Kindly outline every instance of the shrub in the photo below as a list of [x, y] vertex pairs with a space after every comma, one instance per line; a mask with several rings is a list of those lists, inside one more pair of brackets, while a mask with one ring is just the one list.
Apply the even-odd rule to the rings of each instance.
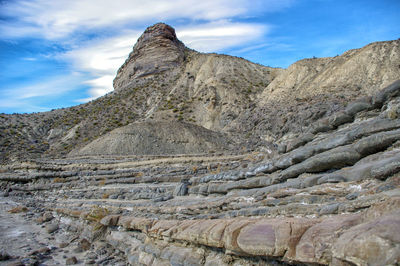
[[66, 178], [63, 178], [57, 177], [53, 179], [53, 183], [65, 183], [66, 182]]

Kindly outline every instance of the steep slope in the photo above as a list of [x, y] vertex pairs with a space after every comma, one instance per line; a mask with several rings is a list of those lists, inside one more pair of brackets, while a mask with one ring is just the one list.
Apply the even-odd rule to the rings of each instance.
[[77, 151], [99, 137], [115, 129], [133, 122], [170, 121], [179, 121], [193, 124], [224, 134], [245, 150], [263, 150], [266, 146], [282, 142], [289, 138], [294, 138], [313, 122], [345, 108], [346, 103], [358, 96], [367, 96], [378, 89], [400, 77], [399, 58], [399, 40], [371, 44], [361, 49], [352, 50], [334, 58], [306, 59], [295, 63], [287, 69], [271, 68], [252, 63], [244, 59], [223, 55], [198, 53], [186, 47], [177, 39], [173, 28], [163, 23], [159, 23], [148, 28], [139, 39], [123, 66], [119, 69], [114, 82], [115, 91], [88, 103], [73, 107], [42, 113], [30, 114], [0, 115], [0, 161], [14, 160], [44, 156], [63, 156], [72, 151]]
[[360, 49], [350, 50], [339, 56], [328, 58], [317, 58], [300, 60], [281, 72], [264, 90], [260, 95], [255, 107], [251, 111], [243, 112], [231, 126], [231, 130], [250, 132], [254, 134], [255, 143], [259, 137], [275, 142], [278, 142], [287, 138], [295, 136], [305, 131], [308, 125], [320, 118], [325, 117], [339, 110], [343, 110], [349, 101], [364, 96], [366, 101], [370, 101], [370, 96], [394, 81], [400, 78], [400, 40], [379, 42], [370, 44]]
[[185, 58], [185, 53], [187, 49], [182, 42], [177, 39], [174, 29], [168, 25], [161, 23], [157, 24], [147, 28], [138, 40], [128, 58], [118, 71], [115, 79], [114, 80], [114, 88], [117, 90], [131, 86], [146, 77], [159, 73], [168, 72], [167, 76], [173, 76], [175, 69], [180, 67]]
[[379, 42], [370, 44], [360, 49], [350, 50], [339, 56], [327, 58], [304, 59], [293, 64], [278, 77], [266, 87], [261, 97], [263, 103], [270, 101], [292, 101], [295, 97], [301, 99], [306, 99], [314, 97], [318, 95], [325, 95], [329, 94], [336, 97], [349, 98], [357, 97], [360, 95], [371, 95], [381, 88], [388, 85], [400, 77], [400, 40], [395, 41]]

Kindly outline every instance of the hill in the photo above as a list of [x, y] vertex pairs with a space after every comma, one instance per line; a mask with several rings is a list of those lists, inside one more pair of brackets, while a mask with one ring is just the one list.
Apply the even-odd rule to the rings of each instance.
[[20, 265], [52, 264], [143, 265], [398, 265], [400, 261], [400, 127], [400, 41], [377, 42], [332, 58], [317, 58], [300, 60], [286, 69], [266, 67], [243, 59], [224, 55], [199, 53], [188, 48], [177, 39], [173, 28], [162, 22], [147, 28], [119, 70], [114, 81], [114, 91], [86, 104], [44, 113], [1, 115], [0, 216], [0, 261]]
[[[114, 91], [91, 102], [77, 106], [42, 113], [30, 114], [1, 115], [0, 146], [1, 162], [23, 158], [37, 158], [41, 156], [63, 156], [80, 149], [99, 137], [115, 129], [132, 123], [151, 122], [180, 121], [193, 124], [224, 135], [237, 143], [243, 150], [261, 150], [265, 147], [292, 137], [301, 132], [312, 122], [344, 108], [347, 102], [361, 96], [370, 96], [379, 89], [396, 80], [400, 75], [400, 40], [374, 43], [363, 48], [349, 51], [333, 58], [305, 59], [295, 63], [287, 69], [272, 68], [252, 63], [243, 59], [224, 55], [199, 53], [188, 48], [177, 39], [173, 27], [160, 23], [148, 28], [138, 40], [127, 60], [120, 68], [114, 81]], [[229, 150], [229, 146], [222, 149]], [[197, 152], [185, 150], [189, 153]]]

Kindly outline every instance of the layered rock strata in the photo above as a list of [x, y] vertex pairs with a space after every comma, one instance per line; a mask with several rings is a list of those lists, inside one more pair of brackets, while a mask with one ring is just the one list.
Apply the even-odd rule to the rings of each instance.
[[[316, 121], [303, 134], [280, 143], [279, 154], [248, 153], [236, 155], [148, 156], [84, 156], [59, 159], [39, 159], [2, 166], [0, 176], [3, 195], [21, 204], [34, 220], [41, 217], [42, 224], [45, 210], [57, 218], [58, 233], [73, 230], [81, 233], [76, 243], [85, 239], [92, 245], [104, 241], [120, 252], [130, 265], [278, 265], [282, 264], [361, 265], [397, 265], [400, 260], [400, 132], [400, 81], [396, 81], [370, 98], [361, 98], [347, 105], [346, 109]], [[89, 250], [81, 253], [83, 257], [90, 255]], [[98, 264], [107, 264], [99, 259]], [[56, 243], [59, 236], [55, 233]]]

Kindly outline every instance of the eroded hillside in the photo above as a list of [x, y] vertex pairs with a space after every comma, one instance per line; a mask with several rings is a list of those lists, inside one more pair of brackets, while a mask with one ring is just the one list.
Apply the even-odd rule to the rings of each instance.
[[332, 58], [305, 59], [295, 63], [287, 69], [269, 68], [232, 56], [199, 53], [188, 48], [178, 40], [172, 27], [159, 23], [148, 28], [139, 39], [114, 81], [115, 91], [86, 104], [42, 113], [1, 115], [0, 216], [0, 264], [25, 265], [49, 264], [144, 265], [398, 265], [400, 261], [400, 94], [399, 40], [375, 43]]
[[[67, 159], [43, 159], [3, 166], [0, 175], [1, 188], [13, 207], [10, 211], [18, 230], [25, 230], [32, 221], [45, 229], [34, 228], [36, 237], [21, 249], [16, 248], [19, 243], [6, 234], [0, 241], [0, 247], [7, 252], [8, 260], [59, 263], [67, 262], [109, 265], [295, 265], [303, 264], [334, 265], [397, 265], [400, 260], [400, 244], [399, 239], [400, 211], [400, 80], [373, 96], [371, 101], [360, 99], [349, 104], [344, 111], [315, 122], [298, 139], [286, 143], [286, 149], [276, 156], [254, 153], [231, 156], [214, 155], [178, 156], [107, 156], [71, 157]], [[36, 247], [32, 253], [25, 247]]]
[[[198, 53], [186, 47], [176, 37], [174, 29], [167, 25], [160, 23], [148, 28], [139, 39], [125, 63], [119, 70], [114, 83], [115, 91], [86, 104], [42, 113], [28, 114], [1, 115], [0, 146], [1, 161], [5, 161], [46, 156], [64, 156], [71, 152], [75, 153], [94, 140], [115, 129], [133, 123], [149, 122], [153, 123], [175, 121], [193, 124], [224, 135], [246, 151], [265, 151], [264, 147], [273, 148], [274, 144], [282, 142], [304, 131], [312, 122], [343, 109], [348, 102], [360, 96], [369, 96], [400, 77], [399, 58], [400, 40], [374, 43], [360, 49], [352, 50], [333, 58], [306, 59], [295, 63], [287, 69], [271, 68], [252, 63], [243, 59], [224, 55]], [[231, 152], [226, 145], [222, 150]]]

